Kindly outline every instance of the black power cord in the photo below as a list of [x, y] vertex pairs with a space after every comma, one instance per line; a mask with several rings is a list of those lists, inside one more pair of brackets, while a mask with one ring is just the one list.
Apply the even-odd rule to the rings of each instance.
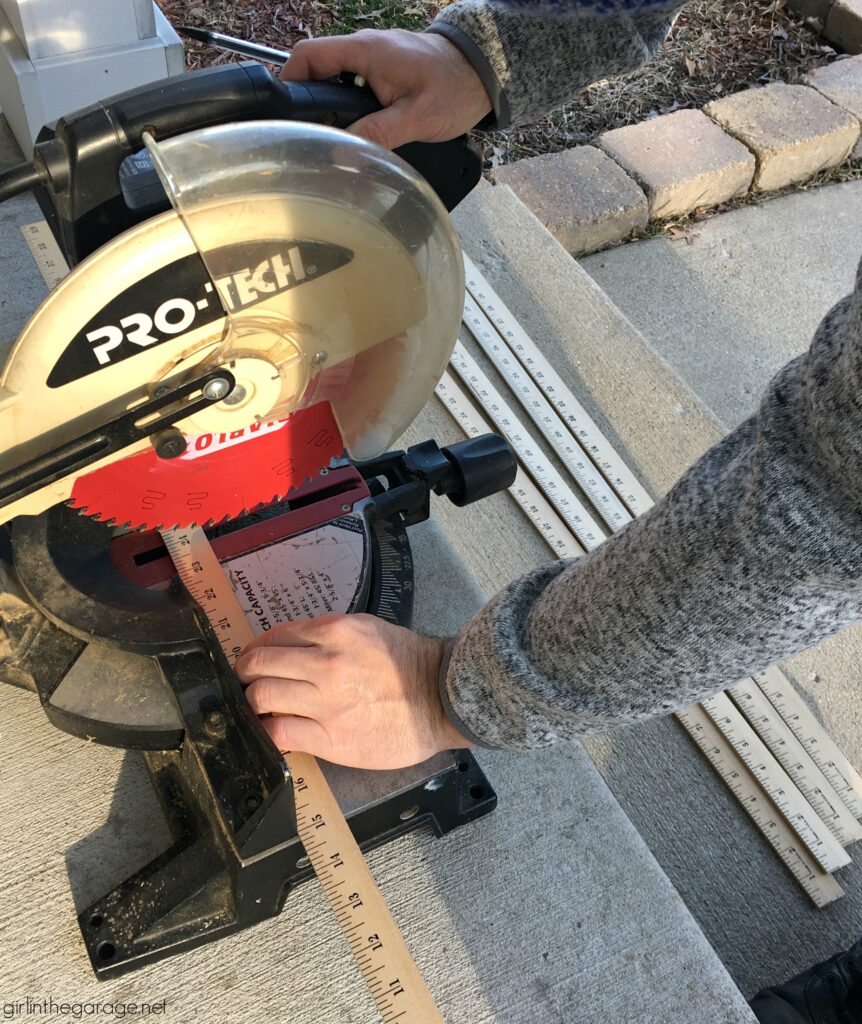
[[0, 173], [0, 202], [31, 189], [36, 185], [41, 183], [43, 179], [42, 175], [32, 163], [25, 163]]

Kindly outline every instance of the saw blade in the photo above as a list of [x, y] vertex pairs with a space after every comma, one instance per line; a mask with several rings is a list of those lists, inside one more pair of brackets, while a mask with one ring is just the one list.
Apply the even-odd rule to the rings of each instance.
[[329, 404], [320, 403], [275, 422], [258, 424], [228, 433], [208, 433], [186, 438], [187, 450], [177, 458], [162, 459], [152, 449], [134, 454], [76, 479], [69, 504], [91, 518], [134, 529], [164, 529], [224, 521], [288, 496], [290, 492], [329, 468], [332, 459], [342, 456], [344, 447]]

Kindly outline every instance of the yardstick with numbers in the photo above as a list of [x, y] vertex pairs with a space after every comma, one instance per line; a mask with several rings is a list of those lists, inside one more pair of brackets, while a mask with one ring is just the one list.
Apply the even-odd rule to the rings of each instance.
[[770, 800], [714, 721], [701, 706], [696, 705], [676, 714], [702, 753], [723, 780], [743, 808], [816, 906], [823, 907], [844, 895], [843, 890], [835, 879], [821, 867]]

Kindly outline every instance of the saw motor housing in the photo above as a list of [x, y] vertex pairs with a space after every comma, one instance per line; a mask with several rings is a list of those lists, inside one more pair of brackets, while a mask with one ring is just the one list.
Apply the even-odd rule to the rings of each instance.
[[[259, 64], [247, 62], [198, 71], [152, 83], [79, 110], [42, 129], [35, 142], [34, 162], [42, 172], [42, 183], [34, 192], [67, 260], [72, 267], [121, 232], [170, 207], [168, 196], [156, 184], [150, 201], [128, 201], [137, 191], [132, 183], [136, 171], [153, 183], [146, 161], [137, 169], [132, 158], [143, 150], [145, 132], [160, 142], [208, 126], [252, 120], [285, 120], [344, 128], [381, 107], [369, 88], [334, 82], [281, 82]], [[429, 183], [450, 211], [475, 187], [481, 175], [481, 157], [464, 135], [450, 142], [433, 144], [411, 143], [395, 151]]]

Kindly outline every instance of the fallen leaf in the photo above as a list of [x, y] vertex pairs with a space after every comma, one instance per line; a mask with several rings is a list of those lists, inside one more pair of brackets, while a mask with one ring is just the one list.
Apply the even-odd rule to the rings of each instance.
[[688, 73], [689, 77], [693, 77], [696, 71], [697, 66], [694, 60], [685, 55], [684, 60]]
[[688, 229], [672, 228], [667, 229], [667, 233], [673, 241], [685, 241], [687, 245], [692, 245], [696, 239], [700, 237], [700, 233], [695, 233]]

